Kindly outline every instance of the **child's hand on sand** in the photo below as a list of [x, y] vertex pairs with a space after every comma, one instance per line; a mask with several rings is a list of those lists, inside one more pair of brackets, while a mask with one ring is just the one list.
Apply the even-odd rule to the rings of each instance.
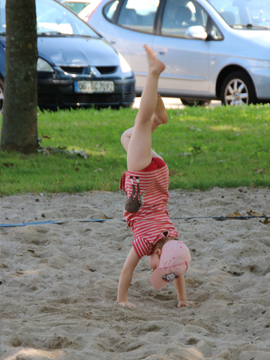
[[180, 300], [178, 303], [178, 307], [177, 305], [178, 308], [184, 307], [195, 306], [195, 303], [191, 301], [184, 300]]
[[126, 301], [121, 302], [118, 304], [124, 307], [126, 306], [130, 308], [134, 308], [138, 307], [134, 304], [126, 300]]

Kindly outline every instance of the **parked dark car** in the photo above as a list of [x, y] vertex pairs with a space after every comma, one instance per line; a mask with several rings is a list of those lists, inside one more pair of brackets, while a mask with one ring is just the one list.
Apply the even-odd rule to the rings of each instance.
[[[37, 63], [38, 79], [38, 105], [42, 108], [53, 108], [97, 106], [128, 107], [135, 101], [135, 79], [133, 71], [123, 56], [119, 53], [97, 32], [68, 9], [56, 1], [52, 0], [36, 0], [38, 47], [39, 58]], [[0, 113], [2, 109], [4, 96], [6, 29], [5, 12], [5, 0], [0, 0]]]

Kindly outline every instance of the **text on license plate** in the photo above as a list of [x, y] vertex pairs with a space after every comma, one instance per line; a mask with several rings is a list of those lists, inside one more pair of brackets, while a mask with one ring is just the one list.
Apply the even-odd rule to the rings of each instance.
[[74, 90], [75, 92], [84, 93], [109, 93], [114, 92], [114, 82], [112, 81], [78, 81], [74, 83]]

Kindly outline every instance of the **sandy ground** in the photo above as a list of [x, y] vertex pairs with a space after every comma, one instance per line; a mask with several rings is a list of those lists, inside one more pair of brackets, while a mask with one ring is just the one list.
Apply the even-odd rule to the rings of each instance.
[[[215, 188], [207, 192], [170, 191], [169, 212], [180, 234], [180, 238], [189, 246], [192, 256], [191, 266], [186, 274], [187, 297], [197, 303], [194, 308], [177, 308], [176, 293], [171, 283], [159, 292], [150, 286], [149, 278], [151, 273], [147, 256], [141, 260], [134, 274], [128, 299], [138, 305], [137, 309], [122, 308], [116, 302], [118, 280], [122, 266], [131, 247], [132, 233], [123, 220], [123, 206], [126, 198], [122, 192], [90, 192], [78, 195], [57, 194], [52, 196], [30, 194], [0, 198], [1, 204], [1, 223], [7, 224], [54, 220], [64, 221], [62, 224], [47, 224], [18, 227], [1, 227], [1, 283], [1, 337], [0, 360], [46, 360], [50, 359], [73, 360], [137, 360], [141, 359], [162, 360], [202, 359], [253, 360], [270, 360], [270, 354], [270, 226], [262, 223], [262, 219], [216, 221], [211, 216], [225, 216], [237, 211], [244, 215], [251, 210], [270, 215], [269, 189], [252, 189], [248, 188], [228, 189]], [[105, 218], [105, 222], [89, 222], [80, 220]], [[211, 217], [185, 220], [176, 217]]]

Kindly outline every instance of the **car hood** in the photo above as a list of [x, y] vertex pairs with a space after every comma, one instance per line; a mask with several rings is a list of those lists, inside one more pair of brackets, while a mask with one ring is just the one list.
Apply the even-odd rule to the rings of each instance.
[[243, 56], [250, 57], [255, 59], [268, 60], [270, 59], [270, 53], [269, 49], [270, 39], [270, 30], [231, 30], [229, 35], [226, 39], [230, 45], [230, 50], [231, 54], [240, 54]]
[[118, 55], [111, 45], [106, 40], [101, 38], [96, 38], [75, 36], [73, 37], [38, 37], [38, 48], [39, 56], [47, 61], [52, 65], [61, 66], [104, 66], [119, 66], [119, 59]]

